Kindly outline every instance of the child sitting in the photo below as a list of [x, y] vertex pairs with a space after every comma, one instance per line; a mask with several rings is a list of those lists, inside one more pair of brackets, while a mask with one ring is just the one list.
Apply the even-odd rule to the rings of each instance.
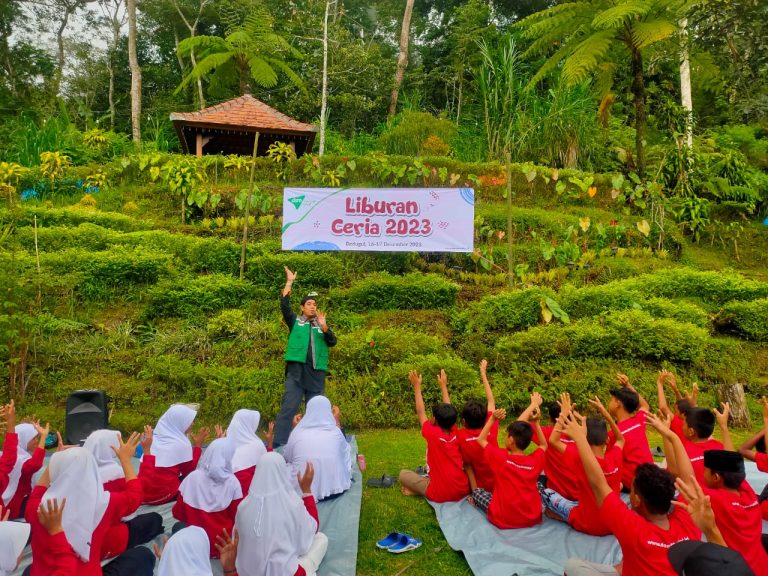
[[0, 406], [0, 416], [5, 416], [5, 421], [6, 433], [3, 445], [3, 451], [0, 455], [0, 494], [4, 493], [10, 482], [10, 473], [14, 468], [17, 460], [18, 446], [18, 436], [15, 430], [15, 407], [13, 399], [8, 405]]
[[[248, 493], [258, 460], [268, 451], [264, 443], [256, 434], [260, 421], [260, 412], [254, 410], [240, 409], [235, 412], [227, 429], [227, 436], [233, 443], [235, 450], [232, 460], [232, 470], [241, 485], [241, 489], [244, 496]], [[270, 442], [269, 448], [271, 451], [271, 435], [274, 423], [270, 423], [270, 432], [268, 438]]]
[[[713, 411], [706, 408], [696, 407], [691, 408], [686, 414], [681, 439], [694, 470], [696, 479], [700, 484], [704, 484], [704, 451], [723, 449], [733, 450], [733, 445], [728, 430], [727, 423], [729, 412], [728, 404], [723, 404], [723, 412]], [[711, 438], [716, 421], [720, 428], [725, 444]]]
[[[484, 450], [487, 459], [494, 473], [495, 481], [493, 493], [478, 489], [473, 492], [471, 503], [487, 514], [488, 520], [497, 527], [502, 529], [530, 527], [540, 523], [542, 519], [542, 509], [537, 482], [544, 466], [544, 456], [546, 448], [546, 442], [538, 422], [540, 410], [537, 404], [529, 413], [528, 417], [533, 423], [533, 427], [528, 421], [518, 420], [508, 426], [504, 449], [495, 447], [488, 443], [487, 438], [491, 428], [496, 420], [503, 420], [506, 416], [506, 410], [496, 410], [483, 428], [477, 441]], [[534, 433], [534, 428], [539, 440], [539, 447], [529, 455], [525, 454]]]
[[399, 476], [402, 493], [406, 495], [419, 495], [435, 502], [459, 501], [469, 494], [469, 482], [465, 473], [456, 430], [457, 411], [452, 405], [446, 402], [435, 404], [432, 409], [434, 422], [427, 419], [422, 393], [422, 376], [412, 369], [409, 373], [409, 379], [414, 389], [416, 411], [421, 427], [421, 433], [427, 443], [427, 462], [429, 469], [429, 477], [422, 476], [411, 470], [401, 470]]
[[37, 423], [24, 422], [15, 426], [15, 430], [18, 440], [16, 461], [8, 476], [8, 485], [2, 493], [2, 505], [10, 511], [10, 519], [22, 518], [24, 512], [22, 508], [32, 489], [32, 478], [42, 467], [45, 454], [45, 443], [49, 430], [49, 426], [42, 427]]
[[[596, 536], [605, 536], [611, 533], [609, 527], [602, 521], [596, 501], [581, 463], [580, 457], [575, 443], [565, 444], [560, 440], [564, 427], [564, 418], [573, 411], [569, 395], [565, 392], [561, 396], [561, 418], [558, 425], [552, 433], [549, 440], [551, 451], [557, 451], [564, 455], [564, 466], [576, 471], [579, 489], [577, 502], [572, 502], [551, 489], [542, 489], [542, 499], [546, 508], [545, 513], [550, 518], [567, 522], [577, 531]], [[621, 472], [623, 436], [608, 412], [597, 397], [589, 403], [597, 408], [603, 418], [586, 418], [587, 440], [612, 491], [619, 494], [621, 485]], [[614, 446], [608, 447], [608, 432], [606, 420], [616, 439]]]
[[[629, 491], [632, 485], [635, 471], [640, 464], [647, 463], [653, 463], [653, 459], [646, 434], [646, 413], [649, 408], [647, 401], [632, 387], [627, 376], [623, 374], [618, 374], [617, 378], [622, 387], [610, 390], [611, 398], [608, 405], [608, 410], [624, 437], [625, 442], [623, 450], [622, 473], [622, 485], [624, 490]], [[609, 445], [614, 445], [616, 438], [611, 434]]]
[[[565, 499], [577, 501], [579, 497], [579, 481], [576, 469], [566, 464], [565, 459], [565, 454], [557, 450], [548, 449], [545, 454], [544, 474], [546, 478], [546, 488], [555, 491]], [[545, 438], [549, 441], [554, 430], [558, 419], [561, 413], [561, 407], [559, 402], [551, 402], [547, 411], [551, 425], [541, 427]], [[567, 447], [574, 443], [567, 435], [560, 433], [559, 442]], [[532, 441], [538, 443], [535, 436]], [[541, 488], [545, 488], [542, 483]]]
[[[766, 446], [768, 443], [768, 398], [763, 397], [762, 402], [763, 408], [762, 412], [763, 422], [763, 429], [751, 438], [743, 443], [739, 451], [745, 458], [755, 462], [758, 469], [763, 472], [768, 472], [768, 455], [766, 452]], [[768, 521], [768, 483], [758, 499], [761, 505], [763, 519]]]

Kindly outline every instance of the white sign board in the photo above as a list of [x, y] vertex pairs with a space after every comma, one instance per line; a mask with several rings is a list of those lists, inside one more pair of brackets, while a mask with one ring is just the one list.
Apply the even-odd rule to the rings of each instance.
[[473, 252], [474, 212], [474, 191], [469, 188], [402, 188], [382, 189], [360, 188], [284, 188], [282, 249], [301, 251], [376, 251]]

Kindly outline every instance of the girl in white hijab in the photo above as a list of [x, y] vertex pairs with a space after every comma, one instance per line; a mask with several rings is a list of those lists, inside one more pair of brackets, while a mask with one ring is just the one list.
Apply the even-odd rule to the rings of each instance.
[[179, 490], [179, 497], [172, 510], [174, 517], [185, 524], [202, 527], [207, 533], [210, 543], [210, 557], [218, 557], [218, 552], [215, 547], [216, 538], [224, 529], [231, 533], [238, 506], [243, 496], [240, 484], [232, 471], [232, 458], [234, 451], [234, 446], [229, 438], [221, 438], [214, 441], [208, 446], [199, 463], [197, 469], [184, 479]]
[[114, 449], [119, 448], [120, 432], [115, 430], [107, 430], [105, 429], [92, 432], [85, 441], [83, 447], [89, 450], [93, 454], [104, 489], [110, 492], [115, 491], [119, 492], [125, 490], [125, 478], [122, 468], [116, 459]]
[[190, 526], [175, 533], [168, 541], [163, 550], [158, 567], [158, 576], [212, 576], [212, 570], [208, 552], [210, 545], [208, 536], [203, 529], [195, 526]]
[[25, 523], [18, 522], [0, 521], [0, 576], [9, 576], [16, 568], [23, 551], [26, 545], [30, 532], [30, 525]]
[[247, 498], [240, 504], [235, 524], [239, 537], [236, 564], [238, 576], [314, 576], [327, 550], [328, 541], [326, 536], [318, 531], [319, 525], [315, 500], [309, 491], [313, 478], [312, 464], [308, 464], [305, 473], [299, 477], [299, 484], [304, 495], [303, 500], [296, 492], [289, 477], [289, 470], [282, 456], [274, 451], [263, 456], [259, 462]]
[[232, 470], [240, 482], [243, 494], [247, 494], [258, 461], [267, 451], [263, 442], [256, 434], [260, 421], [260, 412], [241, 408], [233, 416], [227, 431], [227, 437], [233, 443], [235, 450], [232, 460]]
[[31, 481], [34, 474], [42, 467], [45, 454], [44, 447], [45, 437], [48, 432], [48, 428], [43, 429], [32, 423], [22, 423], [15, 426], [15, 432], [18, 438], [17, 455], [15, 464], [8, 477], [8, 484], [2, 495], [2, 505], [10, 510], [10, 518], [16, 518], [20, 516], [22, 503], [31, 491]]
[[318, 500], [340, 494], [350, 488], [352, 473], [351, 450], [334, 417], [330, 401], [324, 396], [315, 396], [306, 403], [306, 413], [291, 433], [283, 452], [286, 461], [290, 466], [294, 477], [305, 468], [307, 462], [311, 461], [314, 467], [315, 473], [311, 491]]

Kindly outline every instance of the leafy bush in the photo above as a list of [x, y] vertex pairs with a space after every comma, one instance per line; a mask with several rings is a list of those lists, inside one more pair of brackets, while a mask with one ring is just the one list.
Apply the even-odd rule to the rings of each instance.
[[398, 309], [426, 309], [450, 307], [454, 305], [460, 286], [437, 275], [412, 273], [404, 276], [395, 276], [385, 273], [374, 273], [356, 282], [348, 289], [333, 292], [331, 298], [332, 304], [355, 311]]
[[404, 361], [413, 356], [443, 353], [446, 349], [446, 343], [438, 338], [431, 335], [408, 330], [398, 329], [377, 328], [368, 330], [360, 330], [348, 333], [341, 333], [332, 353], [333, 359], [333, 369], [335, 373], [351, 374], [358, 373], [370, 373], [382, 367], [398, 362]]
[[301, 253], [285, 253], [276, 254], [266, 254], [255, 256], [249, 259], [245, 277], [258, 285], [268, 287], [276, 293], [284, 284], [285, 280], [284, 266], [288, 266], [292, 270], [298, 273], [294, 294], [300, 294], [304, 291], [309, 292], [321, 287], [325, 288], [344, 284], [347, 276], [341, 259], [336, 255], [331, 254]]
[[466, 333], [477, 333], [481, 335], [491, 331], [518, 331], [539, 324], [541, 320], [541, 309], [540, 302], [545, 297], [556, 298], [554, 292], [546, 288], [535, 287], [519, 291], [507, 292], [497, 295], [487, 296], [472, 304], [458, 316], [457, 328]]
[[745, 339], [760, 342], [768, 342], [768, 298], [746, 302], [735, 301], [726, 304], [718, 316], [717, 323], [719, 329], [728, 332], [733, 332]]
[[671, 270], [661, 270], [653, 274], [645, 275], [625, 281], [626, 285], [639, 291], [667, 298], [699, 298], [705, 302], [717, 305], [722, 305], [731, 300], [751, 300], [768, 297], [768, 283], [749, 280], [735, 273], [708, 271], [701, 271], [685, 268]]
[[426, 142], [432, 135], [438, 138], [444, 143], [452, 140], [456, 130], [455, 124], [449, 120], [436, 118], [427, 112], [407, 111], [400, 114], [393, 122], [392, 126], [380, 136], [381, 147], [389, 154], [395, 154], [409, 156], [418, 156]]
[[63, 208], [53, 209], [38, 207], [26, 207], [22, 209], [9, 210], [5, 209], [0, 210], [0, 224], [13, 223], [17, 226], [32, 226], [36, 215], [38, 227], [63, 226], [75, 226], [87, 222], [111, 229], [125, 231], [153, 229], [153, 222], [145, 220], [138, 220], [122, 214], [79, 209], [75, 208]]
[[269, 298], [268, 294], [247, 282], [241, 281], [231, 276], [219, 274], [210, 275], [192, 278], [182, 282], [176, 281], [165, 283], [156, 287], [150, 292], [148, 305], [144, 312], [144, 316], [149, 319], [164, 316], [194, 317], [228, 308], [237, 308], [258, 297], [265, 299]]

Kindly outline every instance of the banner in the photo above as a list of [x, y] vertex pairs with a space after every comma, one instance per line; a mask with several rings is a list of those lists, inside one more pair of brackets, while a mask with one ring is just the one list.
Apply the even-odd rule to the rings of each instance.
[[379, 251], [472, 252], [474, 227], [474, 191], [469, 188], [401, 188], [383, 189], [361, 188], [284, 188], [282, 249], [301, 251]]

